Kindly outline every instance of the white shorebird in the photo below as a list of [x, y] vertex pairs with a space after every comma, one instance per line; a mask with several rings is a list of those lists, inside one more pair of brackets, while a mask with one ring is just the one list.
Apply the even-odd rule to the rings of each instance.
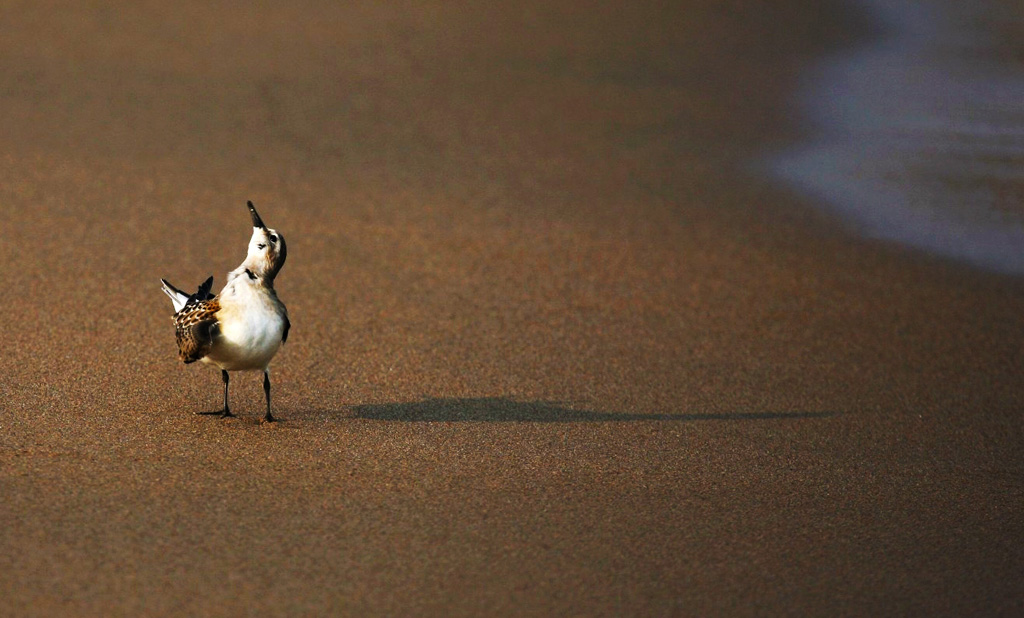
[[275, 230], [266, 227], [250, 200], [248, 206], [254, 227], [246, 258], [241, 265], [227, 275], [227, 283], [216, 297], [210, 293], [214, 277], [208, 278], [191, 296], [162, 279], [162, 289], [171, 298], [176, 312], [173, 317], [180, 360], [187, 364], [197, 361], [214, 365], [221, 369], [224, 386], [224, 407], [222, 411], [202, 414], [219, 414], [224, 417], [232, 416], [228, 401], [229, 371], [263, 370], [266, 400], [265, 421], [272, 422], [270, 394], [269, 363], [287, 338], [290, 326], [285, 306], [278, 298], [273, 286], [274, 280], [286, 260], [287, 252], [284, 238]]

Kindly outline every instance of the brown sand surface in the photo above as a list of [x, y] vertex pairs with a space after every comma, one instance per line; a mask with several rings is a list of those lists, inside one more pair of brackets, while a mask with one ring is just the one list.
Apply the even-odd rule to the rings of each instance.
[[[802, 66], [857, 35], [854, 17], [819, 2], [686, 2], [631, 3], [202, 3], [23, 3], [5, 7], [0, 29], [0, 266], [4, 325], [0, 379], [0, 615], [1018, 615], [1024, 611], [1024, 380], [1024, 283], [856, 238], [801, 199], [744, 170], [765, 148], [796, 136], [802, 120], [784, 104]], [[291, 339], [272, 365], [278, 423], [262, 425], [260, 375], [238, 373], [231, 384], [236, 420], [192, 415], [220, 406], [218, 372], [178, 363], [160, 276], [187, 288], [239, 264], [249, 233], [246, 198], [288, 239], [290, 258], [277, 282], [292, 319]]]

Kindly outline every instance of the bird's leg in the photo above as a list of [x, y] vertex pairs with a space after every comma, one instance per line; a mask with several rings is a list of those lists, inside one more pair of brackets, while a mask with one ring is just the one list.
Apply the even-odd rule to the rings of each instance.
[[218, 415], [222, 417], [232, 417], [235, 415], [230, 412], [228, 400], [228, 395], [229, 375], [226, 370], [222, 370], [222, 377], [224, 385], [224, 407], [222, 411], [206, 412], [199, 412], [200, 415]]
[[269, 376], [269, 369], [264, 369], [264, 388], [266, 399], [266, 403], [267, 409], [265, 417], [265, 422], [274, 422], [275, 420], [271, 413], [271, 403], [270, 390], [271, 388]]
[[224, 384], [224, 408], [222, 412], [222, 417], [230, 417], [234, 416], [230, 411], [229, 407], [228, 398], [229, 375], [226, 370], [222, 370], [222, 377]]

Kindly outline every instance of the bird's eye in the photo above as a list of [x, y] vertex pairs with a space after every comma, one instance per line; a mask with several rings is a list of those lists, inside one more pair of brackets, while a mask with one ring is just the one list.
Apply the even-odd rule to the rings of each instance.
[[257, 244], [258, 249], [262, 250], [263, 249], [267, 246], [266, 245], [262, 243], [258, 243], [260, 244]]
[[276, 235], [271, 235], [269, 238], [272, 243], [277, 242], [278, 238]]

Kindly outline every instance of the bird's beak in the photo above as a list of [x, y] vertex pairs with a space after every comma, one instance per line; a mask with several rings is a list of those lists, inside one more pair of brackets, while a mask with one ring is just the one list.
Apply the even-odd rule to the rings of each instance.
[[265, 225], [256, 210], [252, 202], [248, 201], [247, 203], [251, 216], [254, 228], [267, 229]]

